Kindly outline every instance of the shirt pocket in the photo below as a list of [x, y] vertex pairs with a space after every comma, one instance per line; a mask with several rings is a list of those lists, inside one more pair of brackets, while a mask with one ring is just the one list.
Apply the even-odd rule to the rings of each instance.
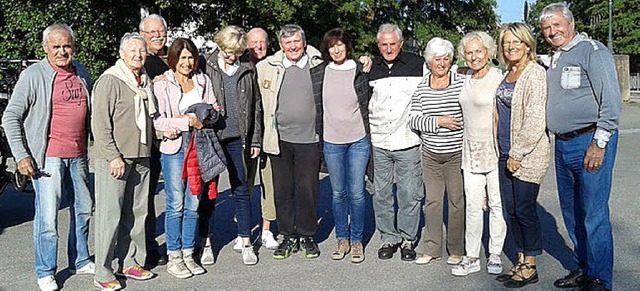
[[561, 81], [561, 87], [564, 89], [575, 89], [580, 87], [581, 83], [581, 68], [578, 66], [567, 66], [562, 68]]

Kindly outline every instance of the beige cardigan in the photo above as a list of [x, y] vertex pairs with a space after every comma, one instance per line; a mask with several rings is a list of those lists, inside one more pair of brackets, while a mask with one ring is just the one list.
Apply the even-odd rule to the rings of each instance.
[[524, 70], [516, 83], [514, 90], [511, 109], [511, 119], [510, 130], [511, 148], [509, 152], [510, 157], [520, 162], [522, 166], [512, 175], [523, 181], [539, 184], [542, 182], [550, 163], [550, 141], [546, 131], [545, 111], [546, 111], [547, 92], [546, 73], [543, 67], [534, 62], [530, 62]]

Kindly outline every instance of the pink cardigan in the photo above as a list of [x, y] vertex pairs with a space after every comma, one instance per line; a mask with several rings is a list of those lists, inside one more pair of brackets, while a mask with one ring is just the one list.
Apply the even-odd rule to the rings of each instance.
[[[174, 76], [174, 71], [169, 70], [164, 73], [166, 79], [158, 81], [154, 83], [153, 92], [156, 99], [157, 109], [157, 113], [154, 119], [154, 126], [157, 131], [165, 131], [171, 128], [176, 128], [182, 131], [189, 131], [188, 119], [180, 117], [175, 117], [181, 115], [178, 108], [180, 100], [182, 96], [182, 91]], [[192, 76], [195, 86], [199, 86], [203, 94], [202, 98], [204, 102], [217, 106], [217, 101], [214, 95], [211, 81], [208, 76], [200, 72]], [[182, 143], [182, 136], [180, 135], [175, 139], [163, 139], [160, 145], [160, 152], [167, 154], [174, 154], [180, 150]]]

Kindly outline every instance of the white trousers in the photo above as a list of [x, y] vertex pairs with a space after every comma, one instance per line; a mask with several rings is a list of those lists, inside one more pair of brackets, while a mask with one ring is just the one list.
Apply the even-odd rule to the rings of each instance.
[[480, 257], [480, 250], [482, 242], [484, 216], [483, 209], [484, 198], [486, 194], [490, 213], [489, 218], [489, 232], [490, 236], [488, 249], [490, 254], [500, 255], [502, 250], [506, 234], [506, 224], [502, 212], [501, 195], [499, 189], [499, 182], [498, 169], [485, 173], [472, 173], [467, 171], [463, 171], [464, 183], [464, 187], [466, 198], [466, 220], [465, 245], [467, 256], [475, 258]]

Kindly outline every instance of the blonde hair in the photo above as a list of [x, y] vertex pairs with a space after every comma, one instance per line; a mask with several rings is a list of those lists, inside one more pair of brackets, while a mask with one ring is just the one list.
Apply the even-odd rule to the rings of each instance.
[[240, 53], [244, 51], [246, 47], [246, 34], [244, 30], [237, 26], [231, 25], [224, 28], [217, 32], [214, 38], [215, 42], [222, 51], [231, 50], [236, 53]]
[[498, 59], [503, 65], [508, 66], [509, 62], [504, 57], [504, 51], [503, 42], [504, 36], [506, 32], [510, 32], [526, 46], [527, 50], [524, 56], [528, 62], [537, 60], [536, 47], [536, 42], [531, 32], [530, 28], [527, 24], [519, 22], [515, 22], [502, 25], [499, 36], [498, 45], [499, 52]]

